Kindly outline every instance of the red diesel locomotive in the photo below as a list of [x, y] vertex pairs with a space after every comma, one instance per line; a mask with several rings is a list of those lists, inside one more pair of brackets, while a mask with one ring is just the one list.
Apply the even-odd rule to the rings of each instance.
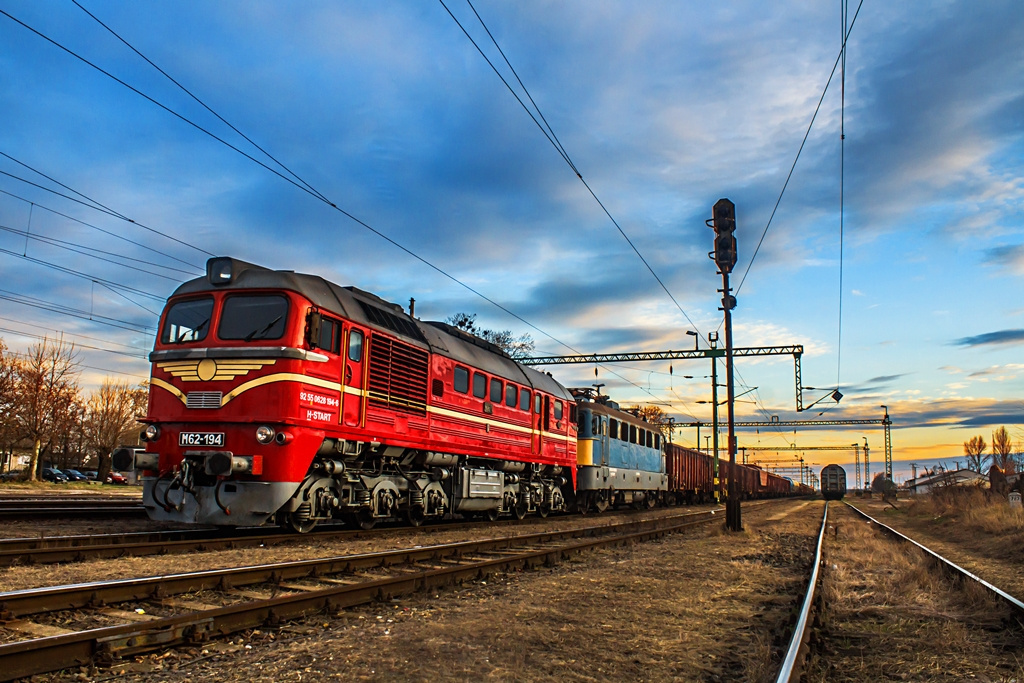
[[271, 520], [304, 532], [320, 521], [341, 518], [368, 528], [382, 518], [403, 517], [413, 524], [458, 513], [495, 517], [501, 513], [542, 515], [574, 505], [577, 432], [575, 403], [570, 393], [550, 376], [514, 362], [497, 347], [443, 323], [418, 321], [395, 305], [353, 287], [340, 287], [317, 276], [263, 268], [230, 258], [212, 258], [205, 276], [182, 284], [166, 303], [152, 355], [152, 378], [144, 438], [147, 448], [126, 465], [141, 470], [147, 511], [152, 519], [215, 525], [259, 525]]

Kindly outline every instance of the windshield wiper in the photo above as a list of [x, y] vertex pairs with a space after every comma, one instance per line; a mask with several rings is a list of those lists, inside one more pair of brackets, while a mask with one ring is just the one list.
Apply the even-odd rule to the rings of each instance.
[[261, 329], [257, 328], [252, 331], [244, 337], [244, 341], [248, 342], [255, 338], [261, 338], [278, 322], [282, 319], [283, 315], [280, 315]]
[[209, 317], [192, 329], [186, 329], [176, 338], [175, 343], [182, 343], [186, 336], [193, 335], [193, 339], [189, 341], [194, 341], [197, 335], [210, 320]]

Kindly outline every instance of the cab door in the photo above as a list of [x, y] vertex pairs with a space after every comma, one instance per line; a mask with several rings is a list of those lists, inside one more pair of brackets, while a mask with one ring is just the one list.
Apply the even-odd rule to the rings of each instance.
[[343, 353], [343, 373], [342, 380], [343, 396], [342, 425], [352, 427], [360, 427], [364, 424], [366, 399], [365, 394], [365, 370], [366, 340], [364, 332], [351, 326], [346, 335]]

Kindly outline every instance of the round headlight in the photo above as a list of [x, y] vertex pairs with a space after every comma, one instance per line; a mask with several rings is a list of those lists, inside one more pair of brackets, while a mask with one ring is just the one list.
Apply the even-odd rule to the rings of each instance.
[[160, 430], [158, 426], [154, 424], [149, 424], [146, 428], [143, 433], [144, 441], [154, 441], [158, 439], [160, 435]]
[[256, 433], [256, 438], [259, 443], [264, 444], [269, 444], [274, 440], [275, 434], [275, 429], [264, 425], [257, 428]]

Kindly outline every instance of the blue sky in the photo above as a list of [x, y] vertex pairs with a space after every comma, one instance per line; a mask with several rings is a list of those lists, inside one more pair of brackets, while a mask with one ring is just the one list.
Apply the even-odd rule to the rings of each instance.
[[[896, 461], [960, 456], [964, 440], [1003, 425], [1024, 441], [1024, 48], [1024, 6], [1017, 2], [864, 3], [851, 32], [846, 69], [843, 234], [840, 241], [840, 92], [837, 71], [759, 252], [750, 264], [840, 50], [840, 3], [476, 2], [475, 6], [587, 184], [582, 183], [439, 2], [106, 2], [79, 0], [86, 9], [341, 209], [523, 319], [506, 313], [317, 199], [133, 92], [5, 16], [0, 16], [0, 153], [0, 264], [0, 335], [14, 351], [57, 329], [79, 344], [86, 385], [110, 375], [142, 381], [160, 303], [180, 281], [199, 274], [208, 252], [325, 276], [405, 305], [414, 296], [419, 317], [439, 320], [459, 311], [476, 312], [483, 326], [533, 335], [539, 354], [626, 351], [693, 347], [684, 330], [715, 331], [721, 320], [708, 219], [716, 199], [729, 196], [737, 205], [740, 291], [734, 317], [736, 346], [805, 345], [802, 367], [807, 404], [839, 385], [845, 398], [818, 404], [829, 418], [881, 417], [881, 403], [890, 407]], [[2, 0], [0, 9], [281, 173], [278, 166], [168, 80], [69, 0]], [[708, 361], [599, 367], [561, 366], [550, 370], [570, 387], [600, 382], [620, 402], [658, 402], [680, 421], [709, 420]], [[739, 359], [738, 392], [757, 386], [737, 407], [743, 419], [795, 418], [792, 358]], [[874, 462], [881, 461], [882, 431], [871, 429], [741, 432], [741, 445], [844, 445], [869, 437]], [[467, 3], [444, 2], [525, 101], [525, 95]], [[131, 224], [22, 181], [71, 194], [17, 161], [135, 221]], [[590, 193], [590, 187], [679, 304], [673, 302]], [[26, 296], [85, 312], [85, 319], [15, 302]], [[107, 252], [108, 263], [40, 241], [40, 237]], [[843, 459], [826, 453], [807, 456], [816, 464]]]

